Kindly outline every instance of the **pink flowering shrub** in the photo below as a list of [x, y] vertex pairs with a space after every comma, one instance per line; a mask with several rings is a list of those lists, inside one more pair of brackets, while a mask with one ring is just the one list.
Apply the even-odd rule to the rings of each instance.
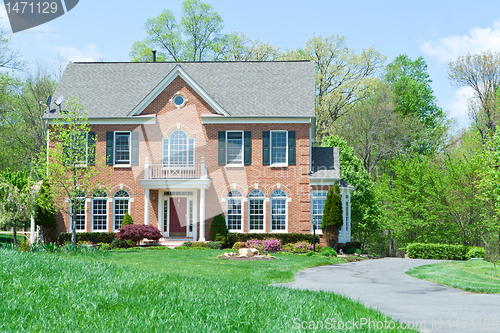
[[246, 243], [244, 242], [238, 242], [234, 243], [234, 244], [232, 248], [233, 249], [237, 250], [242, 248], [246, 248]]
[[262, 240], [254, 239], [249, 239], [245, 244], [247, 248], [254, 248], [258, 250], [260, 251], [258, 252], [263, 252], [265, 248], [264, 247], [263, 242]]
[[311, 243], [304, 241], [300, 242], [297, 242], [294, 246], [293, 252], [308, 252], [313, 250], [313, 246]]
[[123, 240], [130, 240], [134, 242], [138, 242], [143, 239], [158, 240], [163, 237], [159, 229], [150, 225], [140, 225], [133, 224], [129, 225], [126, 225], [118, 230], [116, 237]]
[[275, 238], [267, 238], [262, 241], [262, 243], [266, 251], [281, 251], [282, 249], [282, 245], [280, 240]]

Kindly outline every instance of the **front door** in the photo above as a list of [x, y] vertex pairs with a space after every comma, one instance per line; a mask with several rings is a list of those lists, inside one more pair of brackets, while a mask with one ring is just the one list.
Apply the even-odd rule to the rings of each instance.
[[175, 236], [186, 237], [187, 227], [187, 198], [183, 197], [170, 197], [169, 202], [169, 217], [170, 229], [169, 236]]

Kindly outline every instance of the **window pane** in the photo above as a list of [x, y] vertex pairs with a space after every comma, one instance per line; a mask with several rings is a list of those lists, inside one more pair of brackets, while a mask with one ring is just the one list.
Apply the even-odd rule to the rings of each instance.
[[[76, 207], [75, 206], [76, 212], [75, 229], [78, 230], [85, 230], [86, 215], [85, 202], [85, 198], [82, 198], [77, 200]], [[70, 231], [72, 227], [73, 226], [70, 226]]]
[[240, 198], [228, 198], [227, 203], [227, 217], [228, 229], [231, 230], [239, 230], [241, 229], [242, 217], [242, 199]]
[[93, 199], [92, 202], [92, 210], [93, 226], [93, 230], [106, 230], [107, 228], [107, 199], [103, 198], [98, 198], [100, 199]]
[[273, 199], [275, 198], [271, 199], [271, 224], [272, 230], [286, 230], [286, 199]]
[[317, 224], [317, 228], [320, 229], [321, 227], [321, 223], [323, 215], [324, 206], [326, 199], [324, 198], [316, 198], [312, 200], [313, 208], [312, 207], [313, 213], [313, 220], [314, 218]]
[[115, 164], [130, 164], [130, 133], [116, 133], [115, 136]]
[[[114, 199], [114, 228], [115, 230], [121, 228], [122, 223], [126, 212], [128, 212], [129, 199], [127, 198], [123, 198], [125, 199]], [[115, 197], [117, 196], [116, 194]]]
[[286, 140], [287, 136], [287, 132], [271, 132], [271, 164], [282, 163], [287, 163], [286, 156], [287, 144]]
[[182, 166], [186, 166], [188, 162], [188, 144], [187, 135], [182, 131], [176, 131], [170, 136], [169, 143], [169, 161], [171, 165]]
[[227, 164], [242, 164], [243, 154], [243, 143], [242, 132], [227, 132]]
[[264, 230], [264, 199], [250, 199], [249, 202], [249, 224], [250, 230]]

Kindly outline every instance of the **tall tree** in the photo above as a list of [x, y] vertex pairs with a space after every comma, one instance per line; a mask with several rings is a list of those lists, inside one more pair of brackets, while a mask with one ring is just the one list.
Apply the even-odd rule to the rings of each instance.
[[496, 96], [497, 90], [500, 84], [500, 52], [494, 52], [489, 51], [479, 54], [460, 56], [456, 60], [449, 63], [448, 73], [448, 77], [456, 87], [469, 87], [473, 89], [475, 94], [475, 101], [471, 104], [470, 111], [470, 116], [472, 120], [472, 124], [480, 133], [482, 138], [485, 139], [490, 135], [494, 134], [498, 122], [497, 101]]
[[338, 241], [339, 229], [343, 224], [342, 200], [341, 198], [342, 196], [340, 192], [339, 186], [336, 182], [328, 191], [324, 207], [323, 216], [321, 223], [321, 227], [326, 241], [330, 247], [334, 248]]
[[6, 28], [0, 25], [0, 67], [4, 68], [15, 69], [19, 69], [23, 67], [23, 63], [20, 59], [19, 51], [12, 50], [10, 42], [10, 37], [8, 32]]

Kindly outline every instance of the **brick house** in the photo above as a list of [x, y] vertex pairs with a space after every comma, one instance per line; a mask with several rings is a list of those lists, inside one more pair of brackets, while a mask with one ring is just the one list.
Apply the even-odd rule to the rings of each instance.
[[[320, 223], [327, 189], [336, 182], [340, 183], [344, 210], [344, 225], [340, 232], [339, 242], [350, 241], [350, 192], [354, 189], [340, 179], [338, 148], [313, 147], [315, 130], [315, 62], [299, 61], [295, 62], [207, 62], [185, 63], [71, 63], [66, 67], [54, 96], [76, 97], [88, 114], [92, 136], [95, 136], [96, 156], [104, 156], [111, 173], [107, 191], [96, 194], [85, 202], [86, 208], [78, 212], [77, 231], [114, 231], [120, 227], [124, 215], [127, 210], [136, 224], [150, 224], [159, 228], [166, 240], [207, 240], [212, 217], [223, 213], [230, 232], [311, 233], [313, 220]], [[70, 231], [69, 217], [60, 215], [58, 219], [57, 233]], [[60, 107], [53, 106], [45, 118], [51, 123], [65, 105], [63, 101]]]

